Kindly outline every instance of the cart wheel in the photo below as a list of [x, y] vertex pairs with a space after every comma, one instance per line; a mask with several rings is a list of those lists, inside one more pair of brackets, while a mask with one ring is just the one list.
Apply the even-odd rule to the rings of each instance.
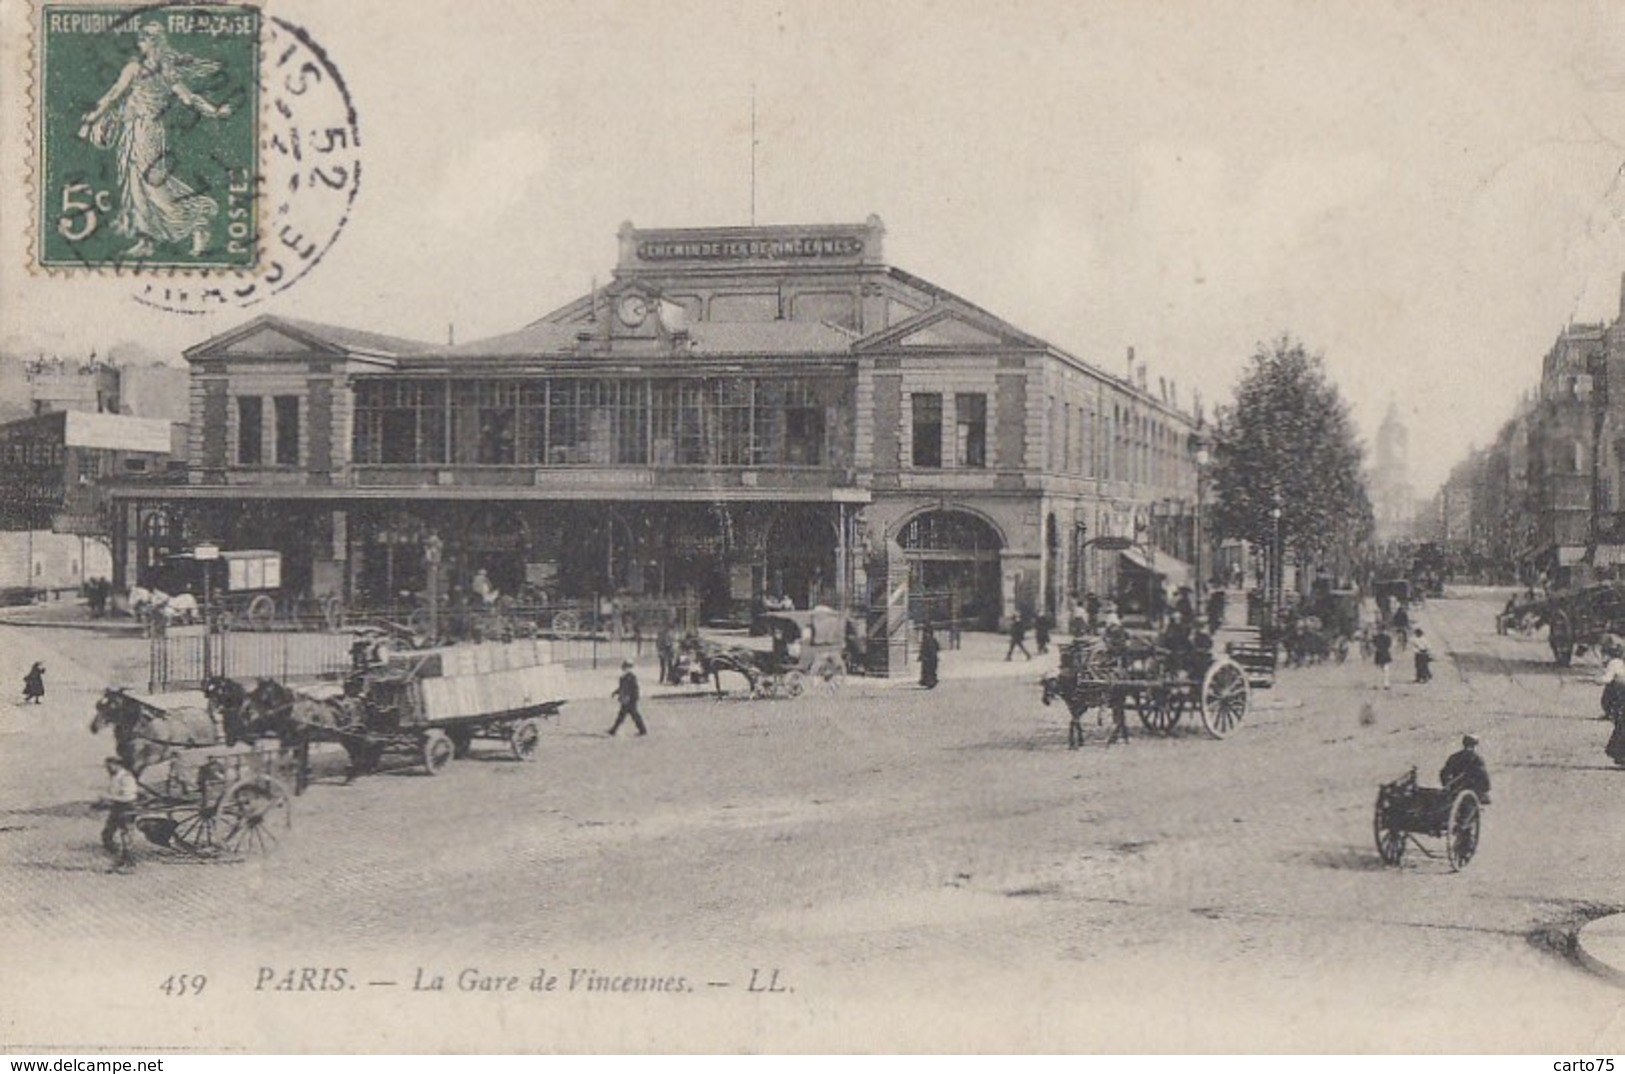
[[1200, 713], [1205, 729], [1213, 738], [1224, 738], [1241, 723], [1247, 712], [1249, 701], [1249, 689], [1246, 672], [1232, 660], [1221, 659], [1208, 668], [1201, 685]]
[[234, 854], [267, 854], [278, 847], [280, 834], [291, 827], [291, 797], [282, 783], [273, 777], [260, 776], [234, 784], [222, 796], [218, 821], [226, 828], [220, 844], [227, 851]]
[[1566, 614], [1560, 611], [1551, 618], [1549, 625], [1549, 644], [1556, 663], [1559, 667], [1568, 667], [1572, 661], [1575, 645], [1572, 627]]
[[1387, 815], [1386, 802], [1386, 792], [1379, 792], [1373, 820], [1375, 841], [1379, 856], [1384, 864], [1394, 866], [1400, 864], [1406, 845], [1406, 834], [1392, 825]]
[[1143, 726], [1148, 730], [1163, 734], [1171, 734], [1180, 720], [1184, 704], [1184, 696], [1165, 687], [1156, 687], [1139, 696], [1136, 708]]
[[578, 615], [573, 611], [565, 610], [554, 614], [552, 621], [552, 629], [555, 634], [575, 634], [580, 628], [580, 621]]
[[253, 597], [245, 609], [244, 616], [255, 629], [264, 629], [270, 626], [275, 615], [275, 604], [271, 597], [266, 594], [262, 593]]
[[536, 719], [528, 718], [521, 721], [514, 726], [509, 737], [509, 745], [515, 759], [522, 761], [533, 761], [538, 753], [540, 734], [540, 725]]
[[783, 678], [782, 686], [785, 696], [794, 699], [802, 696], [806, 688], [806, 676], [799, 670], [791, 670]]
[[466, 759], [471, 752], [474, 734], [472, 729], [465, 727], [449, 728], [446, 733], [454, 748], [454, 758], [459, 759]]
[[215, 808], [205, 805], [173, 811], [171, 816], [175, 823], [171, 839], [172, 844], [189, 853], [199, 856], [216, 852], [219, 848], [218, 814]]
[[456, 750], [451, 740], [442, 730], [431, 730], [422, 738], [421, 749], [423, 762], [430, 775], [438, 775], [453, 758]]
[[837, 693], [844, 684], [846, 675], [845, 667], [840, 660], [833, 658], [826, 660], [819, 672], [819, 677], [827, 691], [832, 694]]
[[1476, 852], [1480, 833], [1481, 819], [1480, 801], [1473, 791], [1461, 791], [1452, 803], [1446, 837], [1446, 851], [1452, 871], [1459, 871], [1468, 864]]

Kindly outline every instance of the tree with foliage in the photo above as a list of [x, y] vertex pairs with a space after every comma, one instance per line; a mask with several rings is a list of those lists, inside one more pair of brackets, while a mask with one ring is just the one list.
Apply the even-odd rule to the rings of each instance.
[[1229, 406], [1220, 408], [1214, 437], [1213, 522], [1218, 537], [1243, 539], [1259, 547], [1271, 548], [1277, 534], [1273, 510], [1280, 507], [1279, 533], [1284, 549], [1301, 564], [1347, 557], [1370, 539], [1374, 529], [1373, 511], [1363, 473], [1363, 448], [1356, 436], [1347, 404], [1325, 373], [1322, 356], [1309, 353], [1300, 341], [1284, 335], [1267, 344], [1259, 344]]

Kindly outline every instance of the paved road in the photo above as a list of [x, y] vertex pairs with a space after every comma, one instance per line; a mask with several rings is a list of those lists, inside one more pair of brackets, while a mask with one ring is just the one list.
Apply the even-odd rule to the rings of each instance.
[[[1625, 905], [1625, 774], [1607, 763], [1589, 668], [1557, 671], [1538, 640], [1494, 636], [1492, 593], [1431, 602], [1421, 615], [1440, 656], [1435, 683], [1376, 691], [1369, 665], [1291, 670], [1226, 742], [1189, 732], [1106, 748], [1102, 728], [1083, 751], [1067, 751], [1064, 713], [1040, 706], [1034, 673], [967, 679], [948, 653], [942, 691], [854, 684], [837, 699], [754, 702], [667, 695], [648, 699], [649, 738], [606, 739], [610, 699], [574, 702], [547, 732], [537, 764], [475, 758], [434, 779], [407, 768], [350, 785], [327, 779], [297, 801], [294, 829], [272, 859], [195, 864], [149, 849], [134, 875], [108, 875], [82, 802], [95, 794], [106, 744], [84, 732], [98, 675], [138, 650], [68, 632], [0, 629], [1, 672], [18, 682], [32, 651], [47, 649], [56, 675], [48, 705], [0, 713], [0, 935], [32, 970], [0, 981], [0, 1036], [9, 1042], [229, 1043], [251, 1048], [642, 1048], [1527, 1051], [1625, 1051], [1625, 991], [1577, 969], [1560, 950], [1579, 922]], [[1420, 855], [1384, 869], [1371, 848], [1375, 787], [1415, 763], [1430, 777], [1466, 728], [1479, 734], [1496, 783], [1480, 855], [1462, 875]], [[334, 975], [283, 975], [304, 966], [346, 969], [340, 992], [277, 993], [254, 985], [335, 983]], [[521, 977], [517, 992], [458, 992], [458, 972]], [[209, 976], [202, 997], [165, 997], [158, 986], [180, 971]], [[412, 989], [420, 972], [444, 977], [447, 993]], [[552, 991], [528, 988], [541, 970], [560, 979]]]

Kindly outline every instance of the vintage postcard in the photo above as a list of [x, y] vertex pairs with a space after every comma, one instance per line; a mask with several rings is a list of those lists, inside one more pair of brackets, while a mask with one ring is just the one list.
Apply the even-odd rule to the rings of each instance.
[[1625, 298], [1625, 23], [1595, 3], [1163, 2], [381, 0], [148, 3], [0, 0], [0, 1051], [10, 1054], [755, 1052], [1528, 1053], [1599, 1057], [1625, 1050]]

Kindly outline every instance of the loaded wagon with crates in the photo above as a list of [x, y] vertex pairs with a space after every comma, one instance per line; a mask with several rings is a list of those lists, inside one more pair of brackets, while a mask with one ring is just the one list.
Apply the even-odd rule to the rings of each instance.
[[488, 643], [388, 653], [382, 663], [359, 671], [344, 688], [348, 698], [334, 704], [352, 717], [329, 734], [343, 743], [361, 770], [373, 770], [386, 752], [409, 753], [418, 756], [430, 774], [439, 774], [454, 757], [469, 756], [476, 740], [500, 741], [515, 760], [528, 761], [535, 758], [540, 740], [540, 720], [557, 714], [565, 702], [564, 667], [552, 660], [551, 643], [541, 639], [524, 639], [506, 643]]

